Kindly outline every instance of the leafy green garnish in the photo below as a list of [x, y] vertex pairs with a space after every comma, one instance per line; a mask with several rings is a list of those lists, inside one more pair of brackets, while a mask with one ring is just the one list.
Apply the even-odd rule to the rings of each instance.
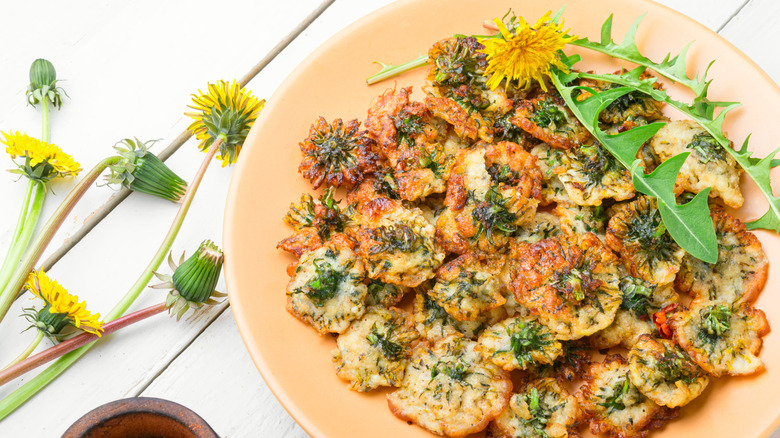
[[435, 378], [439, 373], [446, 375], [454, 380], [463, 381], [468, 373], [468, 365], [460, 360], [455, 363], [451, 363], [440, 361], [435, 364], [431, 372], [431, 378]]
[[317, 307], [321, 307], [328, 300], [335, 296], [339, 284], [345, 275], [335, 269], [328, 263], [321, 259], [315, 259], [313, 263], [315, 267], [315, 276], [307, 283], [305, 293]]
[[526, 364], [534, 363], [533, 353], [540, 351], [553, 342], [553, 336], [549, 333], [543, 332], [541, 324], [535, 321], [530, 321], [526, 322], [520, 321], [507, 327], [507, 333], [510, 337], [510, 348], [512, 353], [521, 367], [525, 368]]
[[725, 305], [710, 305], [701, 310], [701, 316], [703, 321], [702, 326], [707, 335], [712, 338], [720, 337], [730, 329], [731, 309]]
[[[770, 180], [770, 170], [780, 164], [774, 157], [780, 149], [776, 149], [763, 159], [751, 156], [754, 152], [747, 150], [748, 136], [739, 150], [734, 150], [723, 133], [723, 123], [727, 114], [741, 104], [734, 102], [721, 102], [708, 100], [707, 93], [711, 81], [706, 78], [711, 62], [701, 77], [689, 77], [686, 57], [690, 44], [684, 47], [680, 53], [672, 58], [669, 53], [661, 63], [655, 63], [641, 54], [635, 42], [636, 32], [643, 17], [638, 18], [632, 25], [619, 45], [612, 40], [612, 14], [602, 25], [600, 43], [583, 38], [570, 43], [577, 46], [587, 48], [635, 63], [641, 66], [633, 71], [643, 71], [648, 68], [665, 77], [690, 88], [695, 94], [692, 103], [688, 104], [671, 99], [664, 90], [641, 90], [659, 101], [663, 101], [690, 117], [704, 128], [723, 149], [731, 155], [756, 184], [769, 203], [769, 210], [759, 219], [746, 223], [748, 229], [766, 229], [780, 233], [780, 197], [773, 195]], [[612, 79], [623, 78], [630, 75], [582, 75], [582, 77], [591, 77], [624, 85], [631, 85]], [[716, 117], [715, 111], [721, 108]], [[685, 245], [680, 245], [687, 250]]]
[[607, 408], [608, 413], [618, 410], [622, 410], [626, 408], [624, 397], [629, 393], [630, 383], [627, 375], [615, 382], [612, 388], [612, 394], [606, 398], [604, 402], [598, 404], [601, 406]]
[[382, 334], [377, 329], [376, 324], [372, 325], [371, 333], [366, 338], [371, 345], [379, 349], [388, 360], [395, 361], [399, 360], [402, 356], [404, 352], [404, 347], [390, 340], [392, 334], [396, 327], [393, 324], [388, 326], [386, 333]]
[[[718, 255], [717, 241], [707, 202], [709, 188], [702, 191], [689, 203], [677, 206], [676, 198], [673, 190], [678, 173], [689, 153], [682, 153], [663, 162], [650, 174], [645, 173], [642, 161], [636, 158], [638, 151], [644, 143], [657, 133], [664, 123], [654, 123], [636, 127], [624, 132], [612, 135], [606, 133], [599, 126], [599, 114], [620, 97], [634, 90], [650, 93], [653, 81], [639, 78], [644, 69], [638, 68], [624, 74], [634, 79], [632, 85], [609, 89], [601, 92], [586, 88], [592, 94], [580, 102], [574, 98], [574, 91], [584, 89], [577, 85], [568, 85], [578, 78], [596, 76], [600, 79], [605, 75], [591, 75], [575, 73], [564, 73], [557, 69], [553, 70], [552, 80], [562, 97], [576, 117], [617, 160], [631, 172], [635, 189], [641, 193], [656, 198], [659, 211], [668, 232], [680, 246], [693, 256], [709, 263], [716, 263]], [[569, 57], [561, 54], [563, 62], [571, 68], [579, 60], [579, 56]]]
[[505, 198], [500, 191], [500, 185], [492, 185], [486, 194], [485, 201], [478, 204], [472, 212], [472, 217], [474, 222], [477, 227], [477, 232], [471, 239], [476, 240], [484, 233], [491, 244], [493, 244], [493, 233], [497, 232], [502, 232], [507, 234], [515, 232], [518, 227], [514, 224], [517, 220], [516, 214], [509, 211], [512, 202], [511, 198]]

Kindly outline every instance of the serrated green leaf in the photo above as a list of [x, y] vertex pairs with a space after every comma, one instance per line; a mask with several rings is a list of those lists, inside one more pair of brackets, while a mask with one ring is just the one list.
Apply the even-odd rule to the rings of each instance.
[[717, 241], [714, 234], [714, 229], [706, 201], [686, 204], [683, 208], [679, 208], [673, 191], [678, 173], [689, 153], [679, 154], [665, 161], [652, 174], [646, 174], [636, 155], [642, 144], [654, 135], [665, 124], [657, 123], [634, 128], [626, 132], [614, 135], [608, 135], [598, 127], [598, 115], [610, 104], [625, 94], [634, 90], [645, 90], [649, 94], [653, 91], [652, 82], [639, 79], [641, 71], [637, 69], [624, 73], [625, 79], [621, 77], [628, 86], [610, 89], [600, 92], [587, 88], [592, 95], [580, 101], [574, 99], [573, 92], [584, 87], [566, 85], [563, 80], [572, 76], [563, 74], [556, 68], [551, 76], [553, 83], [568, 106], [578, 119], [604, 147], [610, 153], [630, 171], [635, 189], [656, 199], [660, 210], [662, 205], [666, 207], [661, 217], [667, 230], [674, 240], [685, 250], [696, 257], [711, 260], [713, 252], [717, 261]]
[[670, 205], [659, 200], [658, 205], [659, 212], [667, 230], [675, 241], [691, 255], [707, 263], [716, 263], [718, 259], [718, 244], [713, 223], [708, 213], [706, 220], [701, 217], [701, 211], [709, 212], [708, 199], [710, 188], [706, 188], [700, 192], [688, 203], [681, 205], [675, 203]]

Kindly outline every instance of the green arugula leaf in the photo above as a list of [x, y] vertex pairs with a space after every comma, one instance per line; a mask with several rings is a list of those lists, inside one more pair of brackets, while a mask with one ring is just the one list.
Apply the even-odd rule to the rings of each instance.
[[[631, 173], [636, 190], [656, 199], [665, 227], [674, 240], [685, 250], [692, 255], [708, 263], [716, 263], [718, 256], [717, 241], [706, 198], [696, 197], [705, 200], [678, 206], [673, 190], [677, 175], [689, 153], [680, 154], [665, 161], [653, 173], [645, 174], [644, 167], [636, 156], [642, 144], [654, 136], [665, 123], [655, 123], [634, 128], [622, 133], [610, 135], [601, 130], [598, 125], [599, 113], [620, 97], [636, 89], [645, 89], [649, 92], [652, 88], [652, 81], [640, 80], [641, 71], [636, 69], [624, 74], [636, 81], [630, 85], [597, 92], [590, 88], [569, 84], [579, 75], [565, 74], [555, 68], [551, 77], [561, 96], [577, 118], [606, 149]], [[591, 94], [580, 102], [574, 98], [574, 91], [585, 89]], [[562, 60], [571, 68], [576, 57], [569, 58], [562, 54]]]

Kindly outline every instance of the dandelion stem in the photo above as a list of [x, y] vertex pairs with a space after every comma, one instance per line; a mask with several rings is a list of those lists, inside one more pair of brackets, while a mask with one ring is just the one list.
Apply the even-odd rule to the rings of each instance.
[[[31, 225], [26, 222], [30, 219], [35, 219], [36, 224], [40, 214], [40, 207], [43, 201], [44, 191], [40, 184], [34, 180], [30, 179], [17, 222], [9, 248], [0, 270], [0, 292], [5, 288], [29, 241], [32, 231], [35, 227], [35, 223]], [[38, 205], [38, 214], [29, 218], [27, 217], [30, 210], [31, 200], [34, 196], [36, 202], [33, 202]], [[19, 239], [26, 232], [27, 234], [26, 239]]]
[[390, 65], [384, 66], [378, 73], [367, 78], [366, 81], [368, 85], [374, 84], [408, 71], [427, 65], [428, 61], [428, 55], [423, 55], [416, 59], [397, 66]]
[[[120, 317], [128, 309], [148, 283], [170, 249], [187, 213], [205, 172], [222, 142], [219, 138], [211, 145], [201, 166], [192, 180], [186, 193], [182, 199], [179, 210], [166, 236], [157, 252], [136, 282], [119, 302], [106, 316], [107, 323]], [[46, 369], [0, 401], [0, 420], [5, 418], [46, 386], [90, 350], [97, 343], [94, 341], [62, 356]]]
[[42, 135], [41, 140], [48, 143], [50, 138], [49, 117], [49, 102], [48, 98], [44, 97], [41, 101], [42, 119]]
[[111, 157], [103, 160], [90, 170], [84, 178], [75, 186], [48, 220], [14, 271], [10, 279], [0, 294], [0, 321], [5, 316], [17, 293], [22, 287], [28, 275], [53, 237], [57, 230], [78, 201], [91, 186], [107, 166], [117, 163], [120, 157]]
[[[25, 356], [21, 356], [0, 372], [0, 386], [36, 368], [76, 349], [99, 339], [97, 335], [85, 332], [60, 343], [37, 354], [30, 357]], [[166, 307], [165, 302], [157, 305], [151, 306], [122, 317], [103, 325], [103, 334], [104, 336], [113, 332], [157, 314], [165, 311]], [[30, 348], [27, 355], [33, 350]]]
[[6, 370], [8, 370], [23, 361], [27, 359], [28, 357], [35, 349], [38, 346], [44, 335], [44, 332], [41, 330], [37, 330], [37, 335], [25, 350], [5, 367], [0, 371], [0, 375], [4, 374]]

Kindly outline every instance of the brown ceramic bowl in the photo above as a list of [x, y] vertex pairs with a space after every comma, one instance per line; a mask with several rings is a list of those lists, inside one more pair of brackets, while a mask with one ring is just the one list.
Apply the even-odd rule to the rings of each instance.
[[184, 406], [170, 401], [154, 398], [144, 398], [140, 397], [119, 400], [103, 405], [91, 411], [79, 419], [64, 433], [63, 438], [156, 438], [160, 437], [173, 438], [217, 438], [218, 436], [208, 424], [198, 415]]

